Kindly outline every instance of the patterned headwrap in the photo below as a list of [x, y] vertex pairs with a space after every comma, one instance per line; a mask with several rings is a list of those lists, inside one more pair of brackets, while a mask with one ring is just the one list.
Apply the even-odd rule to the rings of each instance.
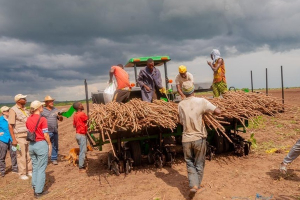
[[221, 52], [217, 49], [213, 49], [211, 53], [212, 59], [213, 59], [213, 63], [214, 65], [216, 61], [220, 58], [221, 58], [220, 53]]
[[193, 93], [195, 88], [193, 82], [189, 81], [184, 81], [186, 82], [183, 82], [182, 86], [182, 90], [183, 94], [188, 95]]

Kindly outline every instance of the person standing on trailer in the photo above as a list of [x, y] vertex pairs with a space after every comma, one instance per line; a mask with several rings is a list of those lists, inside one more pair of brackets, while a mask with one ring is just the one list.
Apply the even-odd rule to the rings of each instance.
[[162, 93], [166, 93], [166, 89], [162, 86], [162, 80], [160, 71], [154, 66], [154, 62], [152, 58], [147, 59], [147, 65], [144, 69], [140, 70], [137, 82], [141, 88], [141, 93], [143, 102], [144, 101], [151, 102], [156, 99], [158, 98], [157, 90], [158, 90]]
[[129, 80], [129, 76], [127, 72], [125, 71], [123, 65], [121, 64], [116, 65], [118, 66], [112, 66], [109, 74], [110, 76], [109, 83], [112, 83], [112, 79], [114, 75], [115, 76], [117, 83], [117, 89], [114, 94], [113, 99], [113, 101], [125, 103], [129, 100], [131, 88]]
[[227, 91], [227, 84], [225, 74], [225, 66], [223, 58], [220, 55], [220, 54], [219, 50], [215, 49], [213, 49], [211, 53], [211, 59], [213, 60], [212, 64], [210, 61], [207, 61], [207, 64], [210, 66], [214, 73], [214, 77], [212, 86], [214, 97], [219, 97], [219, 96]]
[[181, 124], [183, 125], [182, 142], [184, 157], [186, 163], [188, 175], [190, 191], [191, 196], [195, 195], [201, 184], [204, 172], [206, 149], [206, 145], [207, 131], [204, 124], [202, 119], [204, 113], [211, 112], [217, 115], [221, 114], [220, 109], [215, 106], [207, 100], [203, 98], [199, 98], [194, 96], [194, 84], [190, 81], [185, 81], [182, 86], [182, 91], [186, 98], [181, 101], [178, 105], [179, 119]]
[[180, 65], [179, 68], [179, 74], [176, 76], [175, 81], [177, 90], [183, 100], [184, 99], [187, 97], [183, 94], [181, 87], [182, 89], [182, 86], [183, 82], [188, 81], [192, 81], [190, 82], [194, 83], [193, 76], [191, 73], [187, 72], [187, 70], [186, 66], [182, 65]]

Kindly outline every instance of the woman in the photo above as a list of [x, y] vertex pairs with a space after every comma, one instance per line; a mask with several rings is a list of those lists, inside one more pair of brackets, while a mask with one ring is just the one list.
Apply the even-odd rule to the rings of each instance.
[[5, 160], [7, 152], [8, 150], [10, 153], [11, 160], [12, 166], [12, 172], [17, 173], [18, 173], [18, 169], [17, 160], [16, 151], [14, 151], [11, 144], [12, 140], [11, 135], [10, 137], [8, 122], [9, 110], [10, 108], [6, 106], [2, 106], [1, 109], [2, 116], [0, 118], [0, 172], [2, 177], [6, 176], [5, 175], [5, 173], [6, 165]]
[[[49, 192], [42, 192], [45, 184], [45, 172], [48, 162], [48, 158], [51, 154], [51, 150], [52, 148], [48, 132], [47, 119], [41, 116], [41, 112], [43, 111], [43, 107], [44, 103], [36, 100], [30, 104], [30, 110], [31, 116], [27, 118], [26, 125], [27, 129], [31, 132], [35, 132], [36, 135], [35, 142], [30, 142], [29, 147], [29, 154], [32, 160], [33, 169], [32, 178], [32, 186], [34, 190], [34, 194], [37, 198], [44, 195]], [[37, 125], [36, 132], [35, 130], [36, 124]]]

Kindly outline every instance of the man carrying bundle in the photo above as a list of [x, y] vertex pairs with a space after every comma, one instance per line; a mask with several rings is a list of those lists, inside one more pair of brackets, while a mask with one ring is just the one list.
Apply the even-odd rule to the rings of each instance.
[[140, 70], [140, 72], [138, 78], [138, 83], [141, 88], [141, 93], [143, 102], [144, 101], [151, 102], [156, 99], [158, 99], [157, 89], [158, 91], [159, 89], [160, 93], [164, 94], [166, 93], [166, 89], [162, 86], [162, 81], [160, 71], [154, 66], [154, 62], [152, 58], [147, 59], [147, 65], [144, 69]]
[[188, 174], [190, 193], [191, 196], [195, 195], [195, 194], [200, 187], [202, 181], [205, 163], [206, 147], [206, 143], [207, 131], [203, 122], [202, 118], [204, 113], [208, 112], [212, 112], [217, 115], [221, 113], [220, 109], [219, 109], [207, 100], [203, 98], [199, 98], [194, 96], [194, 85], [191, 81], [187, 81], [182, 83], [182, 91], [186, 98], [181, 101], [178, 105], [179, 118], [180, 122], [183, 126], [182, 142], [184, 155], [184, 158], [186, 162]]
[[214, 77], [212, 86], [214, 97], [219, 97], [219, 96], [227, 91], [227, 85], [225, 75], [225, 66], [224, 61], [222, 57], [220, 57], [220, 53], [219, 50], [215, 49], [213, 49], [211, 53], [211, 58], [213, 61], [212, 63], [208, 61], [207, 62], [207, 63], [211, 68], [214, 72]]
[[117, 66], [112, 66], [110, 72], [110, 78], [109, 83], [112, 83], [113, 74], [115, 76], [117, 83], [118, 86], [117, 89], [114, 94], [113, 101], [126, 103], [129, 99], [131, 87], [130, 85], [128, 73], [124, 70], [124, 68], [122, 64], [118, 64]]

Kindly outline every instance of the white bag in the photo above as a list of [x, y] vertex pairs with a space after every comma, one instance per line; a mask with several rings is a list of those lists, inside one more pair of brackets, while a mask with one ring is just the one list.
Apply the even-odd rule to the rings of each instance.
[[116, 87], [114, 82], [113, 82], [109, 84], [106, 88], [103, 93], [103, 96], [105, 104], [110, 103], [108, 102], [112, 102], [114, 94], [115, 90], [116, 92]]

